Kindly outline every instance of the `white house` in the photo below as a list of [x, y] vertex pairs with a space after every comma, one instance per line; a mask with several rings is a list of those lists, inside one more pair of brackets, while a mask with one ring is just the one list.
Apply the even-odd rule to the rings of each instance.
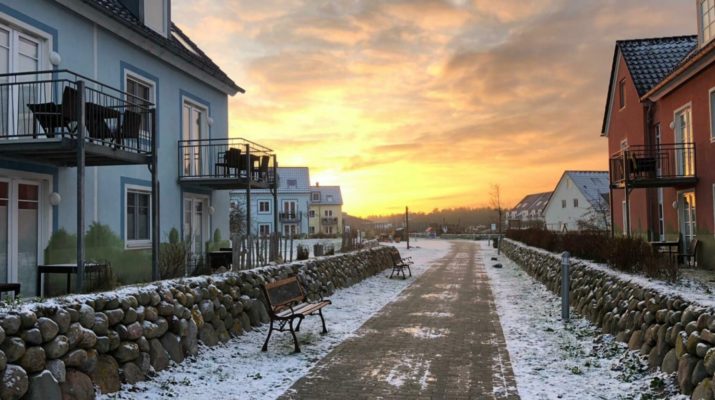
[[565, 171], [558, 183], [544, 211], [544, 218], [547, 229], [559, 231], [576, 231], [582, 229], [608, 229], [610, 221], [609, 194], [609, 177], [607, 171]]

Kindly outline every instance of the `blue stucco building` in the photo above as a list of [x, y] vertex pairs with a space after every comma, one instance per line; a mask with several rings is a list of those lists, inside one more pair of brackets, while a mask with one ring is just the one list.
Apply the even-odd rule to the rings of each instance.
[[[267, 180], [268, 152], [255, 151], [255, 170], [231, 170], [242, 158], [231, 161], [228, 149], [242, 149], [244, 157], [256, 147], [228, 139], [228, 97], [243, 91], [171, 21], [171, 1], [165, 0], [1, 0], [0, 5], [0, 75], [0, 134], [0, 282], [20, 282], [24, 295], [35, 295], [36, 265], [44, 263], [44, 251], [53, 233], [60, 229], [77, 233], [78, 193], [84, 193], [84, 229], [96, 222], [106, 225], [122, 239], [126, 250], [148, 251], [157, 232], [163, 242], [171, 229], [176, 228], [196, 252], [203, 252], [204, 244], [217, 228], [228, 239], [229, 190], [242, 186], [240, 180]], [[152, 230], [152, 175], [148, 166], [156, 162], [160, 204], [159, 229]], [[69, 157], [77, 153], [78, 138], [86, 138], [83, 179], [79, 179], [79, 164]], [[83, 81], [83, 101], [67, 102], [75, 94]], [[36, 71], [55, 71], [46, 73], [7, 75]], [[76, 111], [76, 103], [83, 114], [68, 116]], [[83, 190], [78, 190], [78, 180], [83, 180]]]

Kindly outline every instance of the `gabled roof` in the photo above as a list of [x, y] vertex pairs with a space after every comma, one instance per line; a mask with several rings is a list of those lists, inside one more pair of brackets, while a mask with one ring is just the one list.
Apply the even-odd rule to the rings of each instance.
[[317, 201], [313, 199], [313, 197], [311, 194], [311, 204], [332, 205], [341, 205], [343, 204], [340, 186], [311, 186], [310, 188], [311, 192], [320, 192], [320, 200]]
[[604, 194], [606, 195], [610, 192], [609, 185], [610, 185], [608, 171], [567, 171], [563, 174], [570, 177], [574, 184], [589, 202], [593, 206], [599, 206], [604, 199]]
[[549, 199], [553, 192], [545, 192], [541, 193], [538, 193], [526, 195], [511, 211], [514, 211], [518, 213], [526, 212], [529, 213], [533, 210], [536, 214], [541, 215], [547, 204]]
[[644, 95], [676, 69], [697, 47], [697, 36], [693, 35], [683, 36], [622, 40], [617, 41], [615, 46], [603, 123], [601, 132], [605, 134], [609, 111], [616, 87], [615, 76], [617, 72], [619, 55], [623, 57], [634, 83], [639, 97]]
[[192, 64], [236, 91], [243, 93], [246, 91], [240, 87], [192, 41], [172, 22], [170, 26], [170, 31], [167, 38], [148, 27], [118, 0], [82, 0], [82, 1], [123, 24], [128, 27], [166, 49], [177, 56]]

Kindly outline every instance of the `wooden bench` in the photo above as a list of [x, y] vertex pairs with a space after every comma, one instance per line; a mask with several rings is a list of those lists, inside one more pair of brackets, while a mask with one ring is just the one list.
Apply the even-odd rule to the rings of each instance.
[[21, 289], [21, 285], [18, 283], [4, 283], [0, 284], [0, 295], [1, 297], [2, 293], [7, 293], [11, 292], [15, 295], [13, 295], [13, 299], [17, 299], [17, 298], [20, 293]]
[[389, 277], [390, 279], [394, 276], [399, 276], [401, 273], [404, 279], [408, 278], [405, 273], [405, 268], [409, 273], [410, 278], [412, 276], [411, 273], [410, 265], [414, 264], [411, 257], [403, 258], [396, 252], [392, 252], [392, 258], [393, 264], [392, 271]]
[[[299, 331], [301, 323], [306, 316], [318, 314], [321, 318], [323, 329], [322, 334], [327, 333], [325, 322], [322, 312], [322, 308], [330, 304], [330, 300], [325, 299], [315, 302], [310, 302], [306, 301], [305, 293], [301, 285], [296, 276], [295, 276], [262, 285], [262, 290], [268, 305], [268, 310], [270, 317], [270, 325], [268, 335], [262, 348], [263, 352], [267, 351], [267, 346], [273, 330], [281, 332], [289, 330], [293, 337], [295, 348], [295, 352], [300, 352], [298, 341], [295, 332]], [[298, 322], [295, 329], [293, 323], [297, 318]], [[278, 327], [274, 327], [274, 323], [278, 323]]]

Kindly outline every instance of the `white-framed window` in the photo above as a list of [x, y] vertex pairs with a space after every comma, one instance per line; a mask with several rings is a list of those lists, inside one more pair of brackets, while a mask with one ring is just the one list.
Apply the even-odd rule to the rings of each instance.
[[321, 193], [319, 192], [312, 192], [311, 195], [311, 200], [314, 202], [320, 202], [321, 198]]
[[314, 226], [310, 226], [309, 229], [309, 233], [311, 234], [315, 234], [315, 228]]
[[625, 78], [621, 80], [620, 80], [618, 84], [619, 104], [619, 109], [623, 109], [626, 105], [626, 96], [625, 92], [626, 82]]
[[270, 225], [268, 224], [259, 224], [259, 235], [262, 236], [266, 236], [270, 234]]
[[265, 214], [270, 213], [270, 201], [265, 200], [261, 200], [259, 201], [258, 202], [258, 213]]
[[328, 202], [332, 202], [333, 200], [333, 196], [331, 195], [326, 195], [326, 201]]
[[710, 138], [711, 142], [715, 142], [715, 87], [709, 90], [709, 110], [710, 132]]
[[700, 32], [702, 40], [701, 46], [707, 44], [715, 35], [715, 0], [701, 0], [699, 6], [698, 12], [700, 21], [699, 20]]
[[562, 199], [561, 204], [562, 208], [566, 208], [566, 200], [564, 199]]
[[574, 198], [573, 201], [573, 207], [576, 208], [578, 207], [578, 199]]
[[284, 234], [287, 235], [294, 235], [298, 234], [297, 224], [287, 224], [285, 225], [284, 226]]
[[315, 216], [315, 210], [309, 210], [309, 216], [310, 218], [314, 218]]
[[128, 185], [125, 189], [125, 235], [127, 248], [145, 248], [151, 246], [151, 191], [145, 187]]
[[332, 217], [333, 214], [332, 210], [326, 210], [324, 211], [325, 217]]

